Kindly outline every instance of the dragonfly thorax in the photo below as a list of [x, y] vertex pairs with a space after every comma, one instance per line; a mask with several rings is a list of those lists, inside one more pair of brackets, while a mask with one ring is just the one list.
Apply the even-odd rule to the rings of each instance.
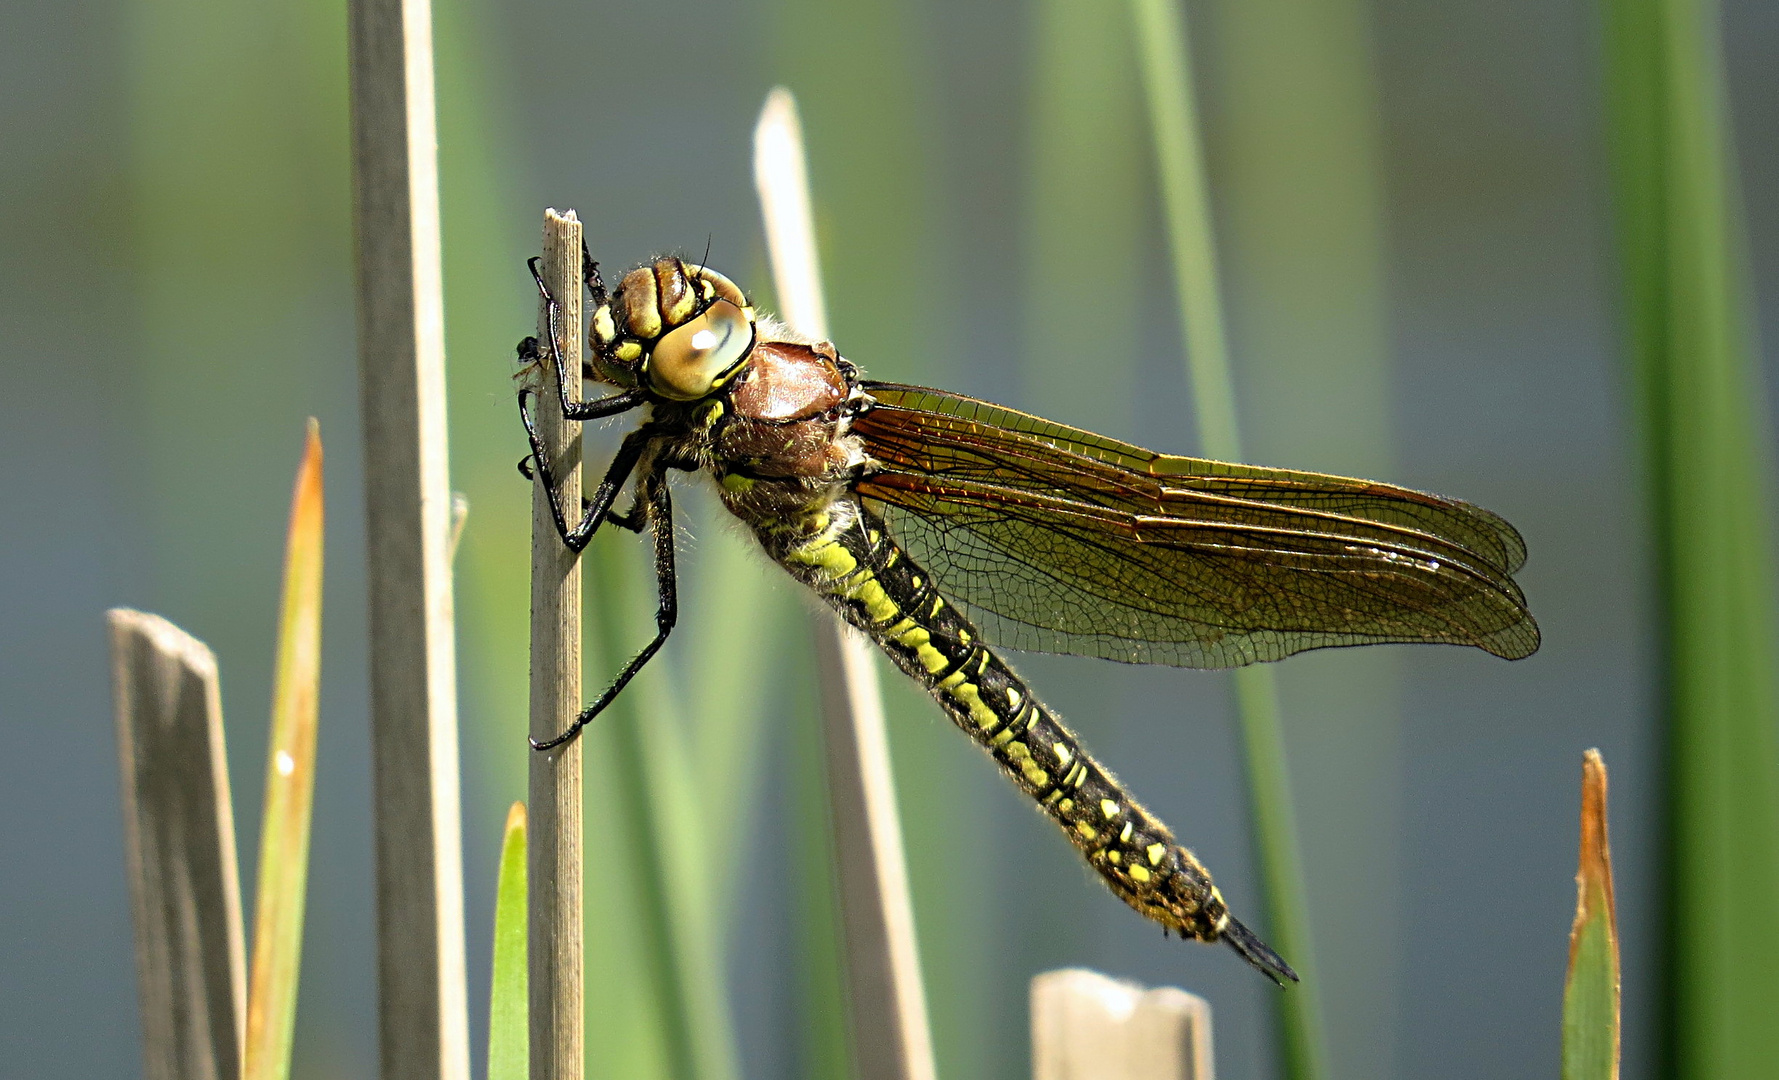
[[602, 381], [626, 388], [642, 386], [671, 401], [694, 401], [725, 387], [749, 360], [755, 336], [755, 313], [741, 290], [723, 274], [666, 255], [627, 273], [609, 297], [596, 290], [596, 305], [589, 320], [592, 376]]

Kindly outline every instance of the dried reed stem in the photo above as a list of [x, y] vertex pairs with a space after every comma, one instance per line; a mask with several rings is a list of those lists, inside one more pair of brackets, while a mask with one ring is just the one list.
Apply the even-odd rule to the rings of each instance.
[[[582, 836], [582, 740], [577, 738], [549, 751], [530, 755], [528, 805], [530, 828], [527, 853], [530, 1034], [530, 1076], [535, 1080], [582, 1080], [584, 1074], [583, 1015]], [[530, 733], [539, 742], [556, 737], [581, 709], [581, 575], [578, 555], [565, 545], [552, 517], [540, 467], [534, 481], [531, 606]], [[570, 369], [570, 400], [579, 400], [582, 327], [582, 228], [573, 212], [545, 211], [541, 275], [559, 304], [557, 349]], [[547, 362], [540, 366], [535, 400], [538, 429], [557, 481], [560, 504], [574, 513], [582, 504], [582, 445], [579, 425], [565, 422], [555, 387], [556, 373]], [[540, 308], [539, 339], [548, 342], [547, 316]]]

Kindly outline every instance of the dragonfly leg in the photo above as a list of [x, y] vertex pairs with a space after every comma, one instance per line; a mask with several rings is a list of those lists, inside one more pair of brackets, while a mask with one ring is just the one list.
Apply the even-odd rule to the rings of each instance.
[[[646, 526], [646, 521], [639, 505], [633, 504], [630, 510], [623, 513], [609, 512], [605, 519], [606, 523], [616, 525], [632, 532], [640, 534]], [[528, 482], [535, 479], [532, 467], [535, 455], [528, 454], [517, 463], [518, 471]], [[592, 504], [592, 500], [583, 495], [582, 500], [582, 513], [585, 514]]]
[[[559, 305], [542, 278], [538, 266], [540, 259], [534, 256], [527, 263], [547, 310], [548, 359], [555, 370], [560, 404], [565, 419], [577, 422], [619, 414], [646, 402], [646, 391], [640, 387], [590, 401], [573, 402], [569, 398], [570, 379], [565, 360], [560, 351]], [[520, 343], [520, 359], [537, 359], [535, 339], [528, 338]], [[527, 356], [527, 343], [531, 343], [532, 356]], [[583, 246], [583, 259], [589, 258]]]
[[531, 740], [533, 748], [540, 751], [551, 749], [572, 739], [593, 719], [606, 708], [664, 644], [677, 622], [677, 599], [674, 540], [671, 500], [664, 468], [657, 468], [644, 476], [642, 481], [654, 537], [655, 568], [658, 588], [657, 631], [653, 640], [631, 659], [600, 695], [577, 716], [564, 732], [546, 741]]
[[[601, 524], [609, 519], [633, 531], [641, 531], [636, 511], [621, 515], [610, 515], [611, 506], [640, 459], [654, 433], [646, 427], [637, 429], [626, 436], [591, 498], [583, 500], [583, 512], [578, 524], [572, 529], [568, 526], [548, 459], [528, 404], [532, 391], [528, 388], [521, 391], [519, 396], [520, 412], [533, 452], [529, 457], [546, 492], [554, 521], [566, 545], [577, 553], [583, 550]], [[531, 475], [525, 461], [521, 461], [521, 472]]]

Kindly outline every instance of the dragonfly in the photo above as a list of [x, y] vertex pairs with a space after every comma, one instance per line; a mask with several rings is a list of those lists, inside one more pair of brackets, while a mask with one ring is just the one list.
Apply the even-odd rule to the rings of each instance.
[[[1232, 914], [1206, 867], [1094, 757], [997, 650], [1041, 651], [1192, 668], [1231, 668], [1324, 647], [1411, 642], [1468, 645], [1511, 660], [1536, 651], [1540, 633], [1513, 575], [1526, 560], [1524, 540], [1502, 517], [1465, 502], [1368, 480], [1168, 455], [946, 390], [869, 380], [830, 343], [801, 334], [755, 308], [735, 282], [707, 266], [664, 255], [628, 271], [609, 292], [585, 250], [584, 273], [593, 304], [579, 373], [564, 360], [559, 305], [530, 261], [547, 313], [547, 341], [521, 341], [519, 411], [532, 449], [519, 471], [542, 482], [561, 541], [578, 554], [604, 524], [651, 536], [658, 595], [655, 636], [555, 738], [532, 743], [541, 752], [566, 743], [607, 707], [666, 641], [678, 618], [670, 472], [709, 473], [724, 506], [753, 531], [766, 555], [876, 644], [1050, 818], [1119, 900], [1183, 939], [1225, 943], [1278, 984], [1299, 978], [1286, 961]], [[533, 407], [552, 382], [565, 419], [582, 422], [638, 410], [644, 418], [625, 437], [573, 524], [564, 510]], [[575, 375], [612, 389], [586, 402], [570, 399]], [[627, 486], [634, 500], [623, 513], [613, 509]]]

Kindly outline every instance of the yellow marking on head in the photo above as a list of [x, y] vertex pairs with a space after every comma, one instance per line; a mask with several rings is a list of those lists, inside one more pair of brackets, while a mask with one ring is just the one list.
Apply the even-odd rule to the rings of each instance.
[[1100, 808], [1104, 817], [1109, 820], [1115, 818], [1119, 814], [1121, 807], [1117, 801], [1110, 799], [1102, 799], [1100, 803]]
[[1072, 752], [1066, 744], [1061, 742], [1051, 744], [1051, 750], [1059, 766], [1068, 766], [1073, 760]]
[[698, 408], [694, 415], [694, 423], [701, 428], [710, 428], [720, 418], [724, 411], [723, 402], [714, 399], [706, 402]]
[[1152, 876], [1150, 872], [1147, 868], [1140, 865], [1133, 865], [1128, 872], [1131, 878], [1136, 882], [1145, 884], [1150, 881]]
[[1120, 835], [1121, 842], [1128, 842], [1134, 830], [1134, 823], [1127, 821], [1124, 825]]
[[618, 345], [615, 351], [615, 355], [618, 360], [626, 362], [634, 362], [642, 356], [643, 351], [641, 344], [633, 340], [625, 340]]
[[697, 304], [697, 299], [693, 291], [689, 289], [681, 292], [678, 298], [662, 310], [666, 316], [668, 324], [676, 327], [685, 322], [692, 316]]
[[973, 722], [985, 732], [991, 731], [1000, 726], [1001, 719], [980, 697], [980, 688], [972, 683], [966, 682], [951, 688], [948, 693], [965, 705]]
[[1159, 865], [1166, 853], [1167, 848], [1165, 844], [1159, 842], [1148, 845], [1146, 851], [1149, 862], [1153, 865]]
[[1096, 829], [1090, 824], [1086, 822], [1077, 822], [1076, 829], [1079, 835], [1083, 838], [1090, 841], [1096, 839], [1098, 834]]
[[601, 304], [593, 311], [592, 326], [596, 340], [603, 345], [607, 345], [616, 338], [617, 332], [609, 304]]

